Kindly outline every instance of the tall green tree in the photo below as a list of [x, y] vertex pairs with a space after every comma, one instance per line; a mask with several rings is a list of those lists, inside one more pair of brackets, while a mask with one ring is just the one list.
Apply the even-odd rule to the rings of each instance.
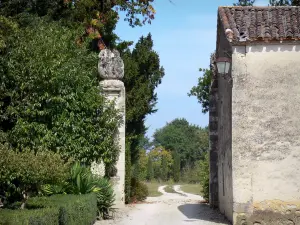
[[[153, 49], [153, 41], [150, 33], [146, 37], [142, 36], [136, 44], [132, 51], [128, 48], [121, 52], [125, 67], [125, 71], [124, 82], [126, 90], [126, 137], [128, 154], [130, 158], [126, 157], [126, 164], [131, 166], [138, 162], [140, 146], [141, 142], [145, 140], [144, 138], [146, 130], [145, 121], [146, 116], [156, 112], [157, 95], [154, 91], [160, 83], [164, 75], [164, 70], [161, 66], [159, 56]], [[126, 176], [129, 176], [129, 168], [127, 173]]]
[[[167, 180], [168, 175], [168, 171], [170, 171], [173, 164], [173, 162], [172, 153], [168, 150], [166, 150], [163, 146], [159, 146], [155, 148], [148, 152], [147, 156], [152, 159], [152, 165], [154, 174], [154, 178], [157, 179]], [[163, 172], [163, 167], [165, 167], [165, 169]]]
[[202, 154], [208, 150], [208, 132], [207, 128], [203, 128], [193, 125], [189, 124], [186, 119], [176, 119], [171, 122], [166, 124], [163, 128], [156, 130], [153, 136], [153, 141], [156, 146], [162, 146], [171, 151], [179, 154], [180, 158], [180, 163], [182, 169], [188, 165], [192, 166], [195, 162], [201, 158]]
[[135, 46], [134, 51], [126, 50], [123, 54], [123, 58], [125, 66], [125, 72], [124, 81], [126, 89], [126, 133], [130, 140], [131, 158], [133, 163], [137, 160], [138, 152], [138, 147], [146, 132], [145, 121], [146, 116], [157, 111], [155, 107], [157, 102], [157, 95], [154, 91], [160, 83], [164, 75], [164, 70], [160, 65], [159, 55], [153, 50], [153, 41], [150, 33], [145, 37], [142, 36]]
[[180, 155], [175, 151], [174, 153], [173, 151], [174, 164], [173, 162], [172, 171], [172, 175], [175, 182], [178, 182], [180, 179], [181, 168], [180, 163]]
[[163, 155], [161, 161], [161, 178], [163, 181], [167, 181], [168, 179], [168, 165], [166, 156]]
[[253, 6], [253, 4], [254, 4], [256, 0], [238, 0], [238, 2], [237, 3], [233, 3], [234, 6]]
[[153, 166], [152, 157], [148, 157], [147, 168], [147, 174], [146, 179], [149, 181], [153, 180], [154, 176]]

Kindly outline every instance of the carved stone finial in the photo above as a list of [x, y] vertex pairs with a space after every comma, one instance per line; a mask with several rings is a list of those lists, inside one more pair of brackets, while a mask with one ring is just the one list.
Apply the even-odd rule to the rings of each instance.
[[99, 55], [98, 70], [100, 77], [104, 79], [113, 79], [111, 80], [118, 79], [122, 79], [124, 75], [124, 64], [122, 59], [120, 56], [119, 52], [116, 50], [114, 50], [105, 49], [100, 51]]

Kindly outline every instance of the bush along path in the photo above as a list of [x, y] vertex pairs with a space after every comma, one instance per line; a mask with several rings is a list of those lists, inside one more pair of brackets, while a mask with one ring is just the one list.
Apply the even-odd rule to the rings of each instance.
[[158, 187], [158, 191], [162, 193], [162, 195], [157, 197], [148, 197], [143, 204], [129, 205], [124, 209], [118, 211], [114, 220], [108, 220], [94, 223], [97, 225], [144, 225], [148, 224], [155, 225], [167, 224], [178, 225], [192, 224], [207, 225], [222, 225], [229, 224], [219, 212], [211, 209], [201, 196], [187, 193], [182, 191], [179, 184], [173, 186], [174, 193], [169, 193], [165, 191], [166, 185]]

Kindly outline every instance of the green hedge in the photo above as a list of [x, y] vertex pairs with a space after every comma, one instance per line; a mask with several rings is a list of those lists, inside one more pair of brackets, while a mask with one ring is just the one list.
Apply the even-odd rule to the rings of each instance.
[[25, 210], [12, 210], [4, 209], [0, 210], [0, 225], [68, 225], [90, 225], [94, 223], [96, 219], [97, 215], [97, 200], [95, 194], [87, 194], [85, 195], [56, 195], [49, 197], [38, 197], [29, 199]]
[[0, 224], [3, 225], [59, 225], [58, 221], [59, 215], [59, 210], [56, 209], [58, 208], [48, 208], [44, 209], [28, 210], [26, 209], [22, 210], [18, 210], [0, 209]]

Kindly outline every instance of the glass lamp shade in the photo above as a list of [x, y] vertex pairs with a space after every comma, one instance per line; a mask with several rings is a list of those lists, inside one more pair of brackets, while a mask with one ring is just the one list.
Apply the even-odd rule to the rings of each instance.
[[230, 66], [231, 63], [229, 58], [223, 57], [219, 58], [216, 61], [218, 73], [223, 74], [227, 74], [229, 72]]

